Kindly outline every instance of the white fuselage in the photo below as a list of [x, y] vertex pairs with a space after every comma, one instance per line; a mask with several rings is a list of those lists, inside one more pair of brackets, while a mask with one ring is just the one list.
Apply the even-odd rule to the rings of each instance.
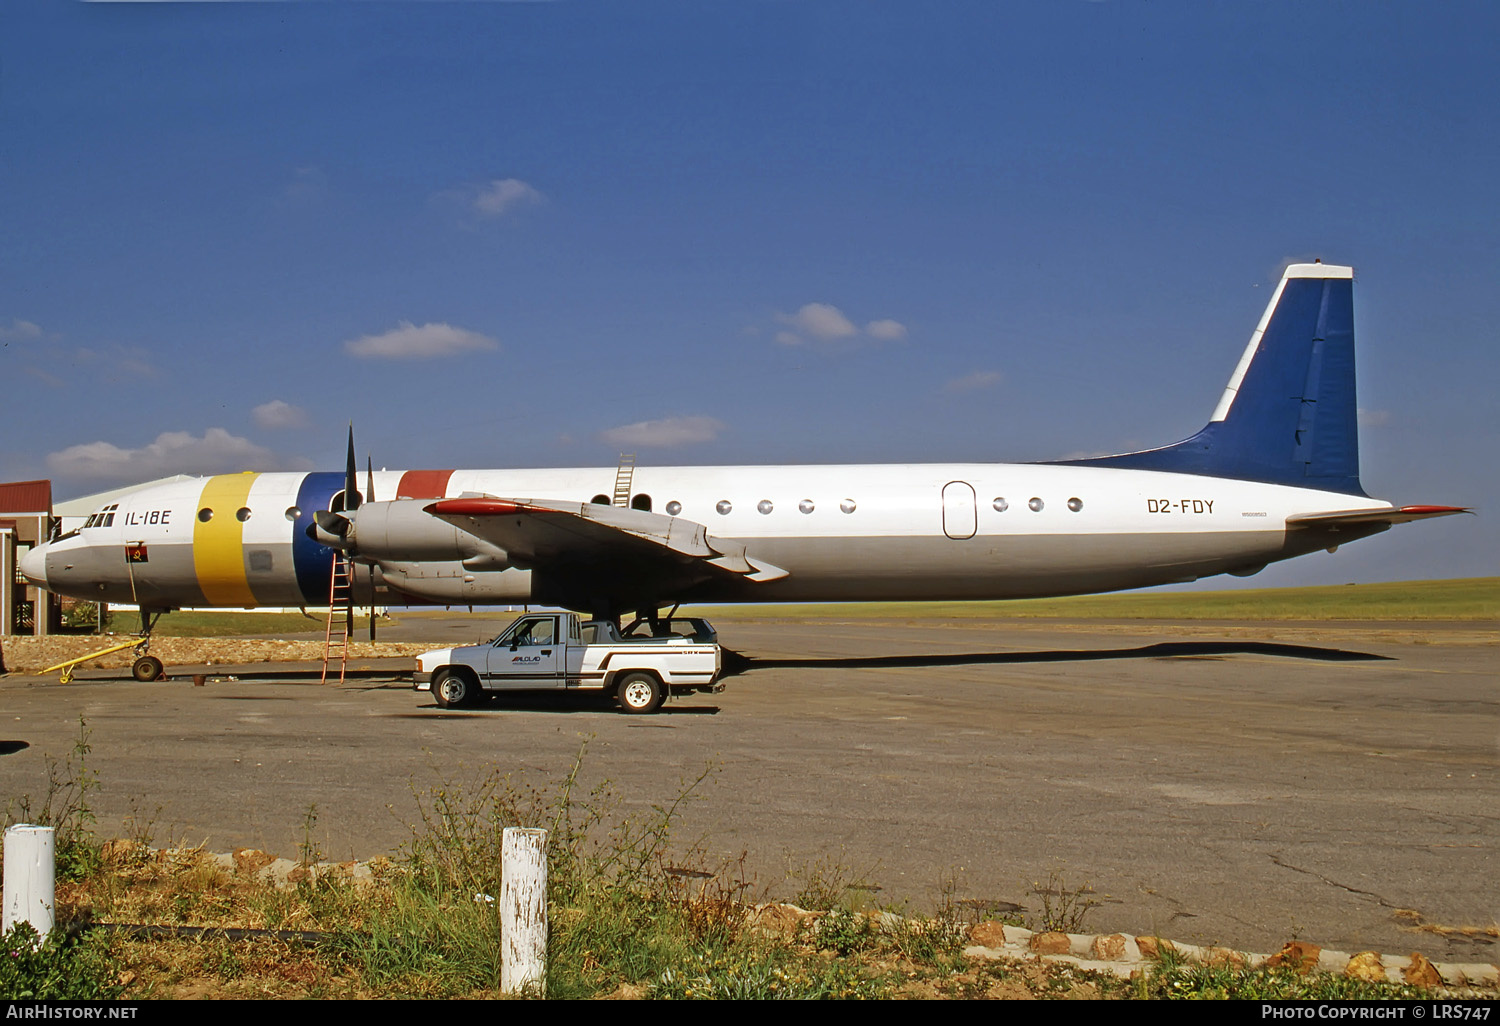
[[[1178, 473], [1045, 464], [846, 465], [842, 466], [639, 467], [630, 482], [631, 505], [702, 524], [711, 538], [741, 542], [752, 555], [788, 571], [781, 579], [711, 581], [681, 597], [689, 600], [768, 601], [980, 599], [1058, 595], [1141, 587], [1224, 573], [1251, 573], [1268, 563], [1334, 544], [1321, 531], [1288, 531], [1287, 517], [1350, 508], [1390, 507], [1349, 494]], [[306, 537], [312, 514], [342, 490], [343, 474], [250, 473], [180, 481], [128, 494], [98, 523], [49, 544], [26, 567], [27, 574], [62, 594], [160, 607], [325, 604], [330, 551]], [[373, 491], [380, 499], [457, 497], [465, 494], [587, 502], [614, 492], [615, 468], [373, 473]], [[385, 564], [362, 582], [386, 601], [513, 602], [534, 599], [528, 568], [469, 571], [457, 563]], [[430, 486], [424, 494], [403, 496], [402, 486], [421, 480]], [[1341, 542], [1383, 529], [1383, 525], [1336, 538]], [[447, 591], [421, 585], [441, 578]]]

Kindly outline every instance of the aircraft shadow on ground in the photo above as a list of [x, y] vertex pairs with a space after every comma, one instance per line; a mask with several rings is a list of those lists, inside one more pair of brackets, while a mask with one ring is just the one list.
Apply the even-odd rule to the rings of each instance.
[[[458, 719], [481, 718], [494, 713], [521, 711], [565, 713], [601, 713], [613, 716], [622, 715], [612, 702], [595, 695], [584, 696], [571, 693], [555, 694], [520, 694], [495, 696], [481, 705], [460, 710], [445, 710], [433, 703], [422, 705], [412, 712], [393, 714], [395, 718], [436, 719]], [[630, 718], [639, 726], [667, 726], [658, 717], [684, 715], [716, 715], [722, 710], [716, 705], [690, 704], [691, 698], [676, 698], [664, 703], [655, 716]]]
[[1127, 659], [1200, 658], [1236, 655], [1264, 655], [1322, 661], [1364, 661], [1387, 660], [1393, 657], [1378, 654], [1315, 646], [1261, 642], [1220, 641], [1158, 643], [1134, 648], [1027, 651], [875, 656], [766, 658], [746, 656], [729, 649], [723, 649], [721, 679], [763, 669], [860, 669], [946, 667], [994, 664], [1013, 664]]

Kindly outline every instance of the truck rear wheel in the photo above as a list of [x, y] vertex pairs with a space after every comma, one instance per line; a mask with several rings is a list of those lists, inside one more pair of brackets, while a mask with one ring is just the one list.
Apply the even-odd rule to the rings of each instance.
[[649, 673], [631, 673], [622, 678], [619, 684], [617, 693], [622, 711], [632, 714], [646, 714], [655, 712], [661, 705], [665, 697], [665, 689], [661, 682]]
[[434, 677], [431, 690], [439, 706], [446, 708], [459, 708], [475, 704], [480, 694], [477, 681], [462, 670], [456, 669], [442, 669]]

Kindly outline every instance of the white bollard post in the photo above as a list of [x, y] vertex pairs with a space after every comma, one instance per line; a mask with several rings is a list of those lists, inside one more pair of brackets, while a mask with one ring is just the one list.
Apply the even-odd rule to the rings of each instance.
[[504, 828], [502, 836], [502, 875], [500, 903], [502, 956], [501, 991], [506, 994], [544, 996], [547, 935], [547, 894], [546, 829]]
[[19, 922], [29, 922], [44, 941], [55, 926], [55, 833], [52, 827], [17, 824], [8, 828], [4, 835], [4, 856], [3, 914], [0, 918], [0, 932], [8, 932]]

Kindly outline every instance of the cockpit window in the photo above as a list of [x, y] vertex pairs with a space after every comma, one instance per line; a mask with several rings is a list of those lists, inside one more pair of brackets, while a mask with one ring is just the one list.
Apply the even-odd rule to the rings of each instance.
[[107, 527], [112, 526], [115, 513], [119, 507], [117, 503], [105, 507], [91, 515], [83, 525], [83, 529], [88, 529], [96, 527]]

